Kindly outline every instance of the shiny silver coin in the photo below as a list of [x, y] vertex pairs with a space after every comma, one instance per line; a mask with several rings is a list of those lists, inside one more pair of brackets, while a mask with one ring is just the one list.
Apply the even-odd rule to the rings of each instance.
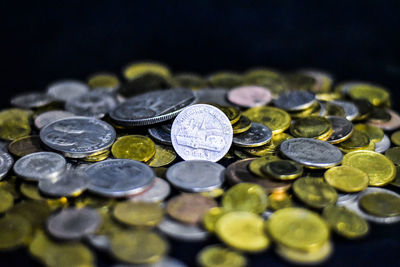
[[45, 126], [55, 121], [66, 118], [72, 117], [76, 116], [74, 114], [63, 110], [53, 110], [51, 111], [43, 112], [35, 118], [34, 123], [37, 129], [39, 129], [39, 130]]
[[331, 122], [333, 131], [331, 135], [326, 142], [334, 144], [339, 143], [347, 139], [353, 133], [354, 127], [353, 125], [348, 119], [336, 116], [329, 116], [328, 118]]
[[185, 161], [177, 163], [167, 169], [166, 176], [169, 182], [175, 187], [185, 191], [192, 192], [205, 192], [213, 190], [221, 187], [224, 181], [224, 173], [225, 167], [219, 164], [208, 161], [194, 160], [189, 161]]
[[118, 103], [117, 99], [111, 94], [108, 92], [98, 90], [94, 91], [91, 91], [71, 99], [66, 102], [65, 107], [66, 110], [78, 116], [83, 116], [100, 118], [104, 117], [107, 113], [116, 107]]
[[112, 159], [96, 163], [86, 169], [89, 180], [88, 189], [94, 193], [108, 197], [122, 197], [140, 193], [144, 191], [154, 182], [155, 174], [151, 168], [145, 164], [137, 161], [126, 159]]
[[316, 100], [314, 94], [310, 92], [306, 91], [296, 90], [298, 91], [289, 91], [279, 94], [278, 98], [274, 100], [274, 103], [276, 107], [289, 111], [296, 111], [305, 109], [309, 107], [314, 104]]
[[391, 144], [389, 137], [385, 134], [384, 135], [383, 139], [375, 144], [375, 152], [379, 153], [383, 153], [390, 148]]
[[53, 180], [57, 178], [66, 168], [66, 161], [64, 157], [56, 153], [52, 152], [36, 152], [24, 156], [16, 161], [13, 168], [16, 175], [24, 179], [29, 180], [36, 181], [43, 180]]
[[32, 108], [36, 108], [44, 106], [52, 102], [54, 100], [51, 96], [41, 92], [29, 92], [31, 93], [27, 93], [13, 97], [11, 100], [11, 105], [21, 108], [29, 109]]
[[197, 99], [197, 103], [203, 103], [216, 104], [224, 106], [229, 106], [233, 105], [231, 103], [227, 101], [227, 95], [229, 91], [228, 89], [220, 88], [213, 88], [209, 89], [201, 89], [194, 91], [195, 96], [196, 95]]
[[232, 143], [233, 133], [232, 127], [230, 121], [223, 112], [214, 106], [203, 104], [198, 104], [186, 108], [176, 117], [172, 125], [171, 134], [172, 144], [175, 150], [180, 157], [185, 160], [205, 160], [215, 162], [223, 158], [230, 148]]
[[243, 133], [238, 134], [234, 135], [233, 140], [233, 144], [240, 147], [254, 147], [261, 146], [266, 144], [271, 140], [272, 136], [272, 131], [266, 126], [262, 124], [253, 122], [249, 130]]
[[340, 100], [335, 100], [333, 101], [329, 102], [341, 107], [345, 112], [346, 116], [345, 116], [347, 120], [351, 121], [355, 119], [359, 114], [359, 112], [357, 106], [351, 102]]
[[7, 152], [2, 151], [1, 153], [0, 151], [0, 179], [2, 178], [8, 173], [12, 166], [14, 162], [14, 161], [11, 155]]
[[189, 241], [195, 242], [202, 241], [206, 240], [209, 234], [206, 230], [197, 225], [193, 225], [185, 224], [178, 222], [166, 217], [164, 217], [163, 221], [158, 225], [158, 229], [169, 237], [174, 239], [191, 242]]
[[135, 126], [156, 124], [173, 118], [184, 108], [192, 104], [196, 101], [196, 98], [192, 91], [187, 89], [168, 89], [170, 90], [155, 91], [135, 96], [130, 98], [110, 112], [110, 117], [116, 124], [124, 126]]
[[113, 267], [187, 267], [187, 265], [179, 260], [174, 258], [169, 257], [165, 257], [163, 258], [157, 262], [153, 263], [141, 264], [136, 264], [132, 265], [128, 264], [119, 264], [111, 266]]
[[356, 201], [357, 201], [358, 195], [358, 193], [338, 193], [338, 198], [336, 204], [342, 206], [347, 204], [345, 203], [350, 203]]
[[79, 81], [73, 80], [62, 80], [49, 85], [47, 89], [47, 94], [55, 100], [62, 102], [66, 102], [71, 99], [79, 96], [88, 92], [89, 88], [86, 84]]
[[162, 127], [153, 127], [155, 128], [150, 128], [149, 127], [148, 132], [153, 139], [158, 142], [162, 144], [168, 145], [172, 146], [172, 142], [170, 133], [166, 132]]
[[64, 209], [57, 213], [49, 217], [47, 221], [47, 228], [50, 234], [55, 237], [60, 239], [69, 240], [77, 240], [87, 235], [92, 234], [96, 231], [99, 226], [101, 222], [101, 218], [97, 211], [91, 208], [85, 207], [80, 209], [76, 208], [68, 208]]
[[316, 168], [327, 168], [332, 167], [338, 164], [342, 161], [343, 155], [341, 151], [336, 147], [326, 142], [310, 138], [294, 138], [285, 141], [281, 143], [280, 148], [281, 153], [286, 157], [305, 166]]
[[129, 197], [129, 200], [135, 202], [160, 202], [164, 200], [169, 195], [171, 190], [170, 187], [169, 183], [164, 180], [160, 178], [156, 177], [153, 183], [149, 189], [143, 193], [137, 194], [131, 197]]
[[59, 120], [49, 124], [42, 128], [40, 132], [40, 140], [48, 147], [62, 153], [67, 157], [76, 158], [83, 158], [100, 151], [105, 150], [112, 145], [116, 137], [116, 132], [112, 126], [105, 122], [94, 118], [82, 117], [72, 117]]

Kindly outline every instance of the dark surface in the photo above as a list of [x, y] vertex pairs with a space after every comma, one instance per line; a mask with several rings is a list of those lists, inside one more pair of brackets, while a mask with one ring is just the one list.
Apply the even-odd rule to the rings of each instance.
[[[400, 58], [400, 1], [218, 1], [206, 0], [187, 3], [183, 1], [54, 1], [4, 1], [0, 2], [2, 96], [0, 100], [1, 107], [6, 107], [11, 96], [27, 90], [44, 90], [47, 84], [58, 79], [71, 78], [83, 80], [92, 73], [105, 70], [119, 73], [122, 66], [131, 61], [149, 59], [167, 63], [175, 72], [190, 71], [205, 74], [223, 69], [241, 72], [251, 67], [266, 66], [288, 71], [306, 67], [318, 68], [332, 73], [337, 80], [366, 80], [387, 86], [391, 91], [394, 106], [399, 110]], [[335, 237], [335, 253], [328, 266], [356, 266], [360, 265], [375, 266], [400, 265], [400, 224], [388, 226], [372, 225], [371, 234], [364, 240], [348, 241]], [[28, 256], [24, 249], [14, 252], [0, 254], [0, 266], [35, 266], [35, 262]], [[197, 252], [204, 244], [172, 243], [172, 254], [191, 265]], [[252, 266], [266, 266], [283, 265], [282, 261], [271, 250], [251, 258]], [[106, 266], [112, 261], [102, 254], [99, 265]]]

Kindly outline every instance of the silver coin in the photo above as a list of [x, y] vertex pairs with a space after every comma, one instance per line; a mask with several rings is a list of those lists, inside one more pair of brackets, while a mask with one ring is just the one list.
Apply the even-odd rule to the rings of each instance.
[[348, 95], [352, 87], [361, 85], [365, 85], [367, 83], [360, 81], [347, 81], [349, 82], [342, 83], [340, 86], [340, 93], [343, 95]]
[[39, 130], [45, 126], [55, 121], [66, 118], [72, 117], [76, 116], [74, 114], [66, 111], [60, 110], [51, 110], [53, 111], [49, 111], [42, 113], [35, 118], [34, 123], [37, 129], [39, 129]]
[[324, 117], [326, 115], [327, 111], [326, 107], [322, 102], [318, 101], [318, 103], [320, 107], [320, 111], [318, 115], [322, 117]]
[[175, 150], [180, 157], [185, 160], [206, 160], [215, 162], [224, 157], [231, 147], [233, 136], [233, 130], [229, 120], [223, 112], [214, 106], [203, 104], [197, 104], [184, 109], [175, 119], [172, 126], [171, 133], [172, 144]]
[[129, 200], [135, 202], [160, 202], [164, 200], [169, 195], [171, 190], [170, 187], [169, 183], [164, 180], [160, 178], [156, 177], [150, 189], [142, 193], [129, 197]]
[[52, 102], [54, 100], [51, 96], [41, 92], [31, 92], [29, 93], [25, 93], [21, 95], [16, 96], [11, 99], [11, 105], [21, 108], [23, 108], [27, 109], [40, 107], [48, 104]]
[[297, 90], [295, 91], [289, 91], [279, 94], [278, 98], [274, 100], [274, 105], [279, 108], [289, 111], [296, 111], [305, 109], [309, 107], [314, 104], [316, 100], [314, 94], [310, 92], [306, 91]]
[[69, 240], [77, 240], [89, 234], [93, 234], [97, 229], [101, 222], [101, 218], [97, 211], [94, 209], [86, 207], [81, 208], [68, 208], [64, 209], [57, 213], [49, 217], [47, 221], [47, 228], [50, 234], [55, 237], [60, 239]]
[[167, 132], [167, 133], [171, 133], [172, 123], [168, 123], [164, 124], [161, 126], [163, 130]]
[[169, 120], [173, 118], [184, 108], [192, 104], [196, 101], [196, 98], [192, 91], [187, 89], [171, 89], [169, 90], [155, 91], [132, 97], [125, 101], [110, 112], [110, 117], [116, 124], [124, 126], [132, 126], [149, 125]]
[[336, 204], [337, 205], [343, 206], [344, 205], [347, 203], [353, 202], [357, 200], [358, 196], [358, 193], [338, 193], [338, 198]]
[[133, 264], [135, 265], [127, 264], [119, 264], [111, 266], [113, 267], [186, 267], [187, 265], [181, 261], [177, 259], [169, 257], [165, 257], [163, 258], [157, 262], [153, 263], [141, 264]]
[[383, 153], [390, 148], [391, 144], [389, 137], [385, 134], [384, 135], [383, 139], [375, 144], [375, 152], [379, 153]]
[[116, 137], [116, 133], [113, 127], [107, 123], [94, 118], [82, 117], [72, 117], [59, 120], [49, 124], [42, 128], [40, 132], [40, 138], [43, 143], [50, 148], [57, 151], [62, 152], [65, 156], [73, 158], [82, 158], [99, 151], [105, 150], [112, 145]]
[[334, 166], [338, 164], [342, 161], [343, 155], [341, 151], [336, 147], [326, 142], [310, 138], [294, 138], [282, 142], [280, 146], [280, 150], [284, 156], [292, 160], [301, 164], [309, 167], [320, 168], [326, 168]]
[[107, 113], [117, 106], [118, 102], [116, 98], [111, 94], [107, 92], [97, 90], [95, 91], [91, 91], [71, 99], [66, 102], [65, 107], [66, 110], [78, 116], [84, 116], [100, 118], [104, 117]]
[[46, 180], [48, 179], [53, 180], [57, 178], [66, 168], [66, 161], [64, 157], [56, 153], [52, 152], [36, 152], [24, 156], [16, 161], [14, 165], [14, 170], [15, 174], [24, 179], [28, 180], [37, 181], [45, 179]]
[[166, 132], [162, 127], [153, 127], [155, 128], [150, 128], [149, 127], [148, 132], [153, 139], [158, 142], [162, 144], [169, 145], [171, 146], [172, 144], [171, 136], [170, 133]]
[[331, 122], [333, 131], [330, 137], [328, 138], [327, 142], [330, 143], [335, 144], [345, 140], [353, 133], [354, 127], [353, 125], [348, 119], [336, 116], [329, 116], [328, 118]]
[[264, 145], [268, 143], [271, 140], [272, 136], [272, 131], [266, 126], [262, 124], [253, 122], [249, 130], [243, 133], [238, 134], [234, 135], [233, 140], [233, 144], [240, 147], [254, 147]]
[[194, 91], [195, 96], [196, 94], [197, 99], [197, 103], [205, 103], [216, 104], [224, 106], [229, 106], [233, 105], [231, 103], [227, 101], [227, 95], [229, 91], [228, 89], [220, 88], [213, 88], [209, 89], [208, 88], [204, 89], [201, 89]]
[[192, 241], [194, 242], [207, 240], [209, 233], [198, 225], [193, 225], [185, 224], [178, 222], [166, 217], [164, 217], [163, 221], [158, 225], [158, 229], [169, 237], [175, 239], [185, 241]]
[[0, 179], [4, 177], [8, 172], [11, 168], [14, 162], [13, 158], [12, 157], [9, 153], [3, 151], [1, 152], [0, 153]]
[[347, 120], [351, 121], [355, 119], [359, 114], [359, 112], [357, 106], [351, 102], [340, 100], [335, 100], [330, 102], [344, 109], [346, 115], [345, 116]]
[[0, 139], [0, 152], [7, 152], [8, 154], [8, 148], [9, 142], [1, 141]]
[[87, 240], [88, 241], [90, 245], [99, 250], [109, 252], [111, 247], [110, 242], [110, 240], [108, 236], [102, 235], [90, 234], [85, 236], [85, 240]]
[[372, 215], [371, 215], [363, 211], [359, 204], [361, 198], [367, 194], [379, 192], [380, 193], [385, 193], [393, 195], [397, 197], [400, 197], [400, 195], [390, 190], [379, 188], [368, 187], [368, 188], [361, 192], [357, 194], [357, 198], [353, 201], [349, 201], [344, 203], [336, 203], [339, 205], [344, 206], [353, 211], [365, 219], [372, 222], [383, 224], [389, 224], [396, 223], [400, 221], [400, 214], [399, 216], [387, 217], [380, 217]]
[[217, 163], [211, 162], [209, 161], [193, 160], [176, 163], [167, 169], [166, 176], [169, 182], [174, 186], [182, 190], [190, 192], [205, 192], [213, 190], [221, 187], [224, 181], [224, 173], [225, 167]]
[[47, 94], [57, 101], [65, 102], [71, 99], [88, 92], [89, 90], [89, 86], [84, 83], [79, 81], [73, 80], [62, 80], [49, 85], [47, 88]]
[[265, 210], [262, 214], [261, 212], [261, 217], [265, 220], [267, 220], [273, 215], [274, 211], [270, 210], [266, 209], [268, 210]]
[[151, 168], [145, 164], [137, 161], [126, 159], [113, 159], [96, 163], [86, 169], [89, 179], [89, 190], [94, 193], [109, 197], [122, 197], [140, 193], [146, 189], [154, 182], [155, 174]]

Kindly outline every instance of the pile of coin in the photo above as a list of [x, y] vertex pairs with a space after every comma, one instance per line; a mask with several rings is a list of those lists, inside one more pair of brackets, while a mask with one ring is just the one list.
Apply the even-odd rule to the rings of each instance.
[[[400, 117], [391, 107], [389, 90], [372, 83], [353, 81], [335, 84], [332, 76], [318, 70], [302, 70], [285, 74], [269, 69], [254, 69], [244, 73], [220, 72], [205, 77], [189, 73], [174, 74], [164, 65], [151, 61], [128, 64], [122, 71], [123, 81], [113, 74], [105, 72], [94, 74], [85, 82], [66, 80], [50, 84], [45, 92], [30, 92], [11, 98], [12, 108], [0, 110], [0, 223], [0, 251], [25, 247], [36, 260], [48, 266], [95, 266], [98, 254], [107, 255], [107, 260], [118, 266], [145, 264], [149, 266], [250, 266], [253, 253], [262, 253], [270, 247], [284, 260], [298, 264], [317, 264], [326, 261], [333, 253], [334, 243], [330, 236], [339, 235], [348, 239], [364, 238], [371, 229], [368, 222], [386, 224], [400, 222], [400, 196], [396, 187], [400, 187], [400, 130]], [[185, 263], [167, 255], [175, 252], [170, 242], [199, 242], [204, 246], [193, 260]], [[213, 244], [215, 236], [222, 244]]]

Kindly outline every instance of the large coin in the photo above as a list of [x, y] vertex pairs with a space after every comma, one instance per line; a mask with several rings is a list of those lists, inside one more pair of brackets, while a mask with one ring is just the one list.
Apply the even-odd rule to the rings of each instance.
[[171, 89], [169, 90], [155, 91], [135, 96], [125, 101], [110, 112], [110, 117], [117, 125], [130, 126], [149, 125], [165, 121], [173, 118], [184, 108], [192, 104], [196, 101], [196, 98], [191, 90], [185, 89]]
[[12, 166], [14, 162], [14, 161], [12, 157], [9, 153], [5, 152], [0, 152], [0, 179], [6, 175]]
[[116, 135], [114, 128], [110, 125], [98, 119], [85, 117], [73, 117], [56, 121], [45, 126], [40, 132], [40, 137], [43, 143], [50, 148], [63, 153], [65, 156], [73, 158], [83, 158], [96, 152], [104, 150], [111, 146], [115, 139]]
[[86, 84], [79, 81], [71, 80], [62, 80], [64, 81], [59, 81], [48, 86], [47, 90], [47, 94], [57, 101], [65, 102], [73, 98], [88, 92], [89, 88]]
[[92, 117], [101, 118], [111, 110], [116, 107], [118, 103], [116, 98], [112, 94], [102, 91], [90, 91], [90, 92], [80, 95], [71, 99], [66, 102], [65, 107], [66, 110], [78, 116], [85, 116]]
[[126, 159], [117, 159], [113, 160], [108, 160], [96, 163], [89, 167], [86, 171], [89, 177], [89, 190], [98, 194], [109, 197], [121, 197], [139, 193], [144, 191], [147, 187], [151, 185], [155, 177], [154, 171], [150, 167], [143, 163], [137, 161]]
[[258, 123], [252, 123], [250, 129], [244, 133], [238, 134], [233, 137], [233, 144], [237, 146], [244, 147], [256, 147], [261, 146], [266, 144], [271, 140], [272, 136], [272, 131], [266, 126], [262, 124]]
[[215, 162], [223, 158], [230, 148], [232, 142], [233, 134], [231, 123], [224, 113], [217, 108], [209, 105], [199, 104], [184, 109], [176, 118], [173, 123], [171, 131], [172, 144], [178, 155], [185, 160], [206, 160]]

